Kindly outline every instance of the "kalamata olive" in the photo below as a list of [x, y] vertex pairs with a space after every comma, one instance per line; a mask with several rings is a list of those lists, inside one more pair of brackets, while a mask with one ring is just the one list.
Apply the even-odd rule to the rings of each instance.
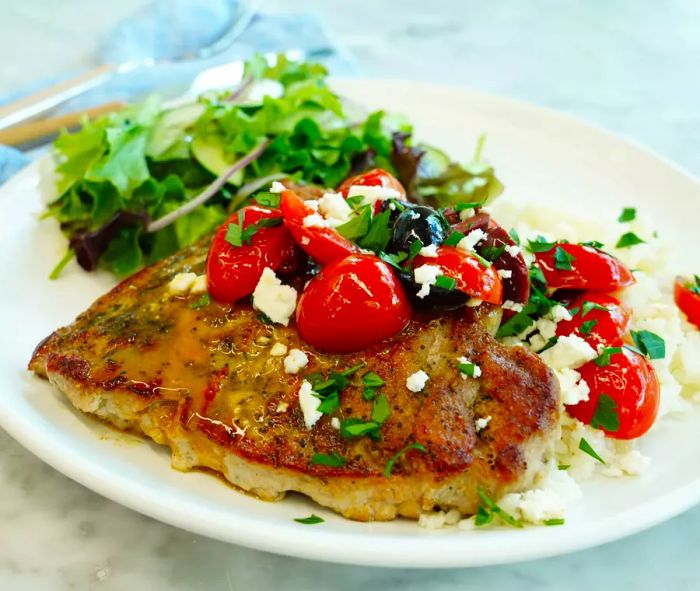
[[461, 307], [470, 299], [469, 295], [457, 289], [450, 290], [432, 285], [429, 292], [425, 297], [421, 298], [416, 295], [422, 286], [416, 283], [413, 278], [413, 274], [408, 271], [403, 271], [398, 274], [405, 291], [414, 307], [420, 309], [436, 308], [447, 309], [452, 309]]
[[393, 225], [400, 214], [407, 209], [410, 209], [416, 207], [416, 205], [407, 201], [391, 198], [393, 199], [388, 199], [377, 201], [375, 207], [375, 215], [382, 212], [389, 210], [391, 211], [389, 223]]
[[422, 206], [415, 206], [401, 212], [394, 224], [390, 247], [393, 252], [409, 252], [411, 246], [416, 240], [420, 240], [424, 246], [435, 244], [440, 245], [448, 235], [450, 231], [449, 225], [443, 216], [433, 208]]

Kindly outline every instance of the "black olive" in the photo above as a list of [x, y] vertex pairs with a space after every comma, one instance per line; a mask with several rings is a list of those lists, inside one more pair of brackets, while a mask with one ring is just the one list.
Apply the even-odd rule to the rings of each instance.
[[424, 206], [415, 206], [401, 212], [394, 223], [390, 247], [393, 252], [409, 252], [411, 246], [416, 240], [420, 240], [425, 247], [433, 244], [440, 245], [449, 234], [450, 228], [446, 219], [434, 209]]
[[415, 204], [402, 200], [391, 198], [393, 199], [388, 199], [382, 200], [379, 210], [379, 214], [389, 209], [391, 212], [389, 219], [389, 224], [394, 224], [396, 220], [403, 211], [416, 207]]
[[415, 308], [436, 308], [449, 309], [458, 308], [466, 304], [470, 297], [469, 295], [456, 289], [450, 290], [440, 287], [434, 285], [430, 286], [430, 291], [425, 297], [421, 298], [416, 295], [422, 286], [416, 283], [413, 278], [413, 274], [407, 271], [403, 271], [398, 274], [405, 291]]

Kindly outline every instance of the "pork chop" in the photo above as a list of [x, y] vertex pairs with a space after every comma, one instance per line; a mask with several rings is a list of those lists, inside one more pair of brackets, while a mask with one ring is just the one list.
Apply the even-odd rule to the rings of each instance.
[[[505, 347], [492, 337], [500, 319], [500, 309], [486, 305], [413, 320], [400, 335], [370, 349], [351, 355], [334, 355], [316, 351], [301, 341], [295, 328], [266, 324], [249, 304], [193, 306], [194, 296], [176, 296], [168, 291], [168, 282], [179, 272], [203, 273], [208, 244], [202, 242], [135, 274], [99, 299], [71, 325], [56, 331], [38, 346], [28, 367], [59, 388], [78, 409], [123, 430], [141, 433], [172, 449], [172, 466], [182, 470], [205, 468], [218, 472], [235, 485], [266, 500], [282, 499], [287, 491], [297, 491], [356, 521], [389, 520], [400, 515], [416, 519], [422, 511], [453, 508], [470, 515], [479, 507], [478, 487], [494, 497], [529, 488], [551, 455], [558, 432], [559, 407], [557, 379], [538, 357], [519, 347]], [[392, 409], [376, 440], [366, 436], [345, 438], [337, 428], [338, 422], [325, 413], [311, 429], [306, 426], [298, 397], [301, 381], [311, 374], [345, 370], [363, 362], [366, 366], [351, 376], [334, 417], [369, 420], [373, 404], [363, 398], [362, 373], [374, 371], [386, 382], [382, 389]], [[275, 342], [307, 352], [310, 362], [299, 374], [286, 374], [282, 357], [269, 354]], [[430, 376], [425, 388], [416, 394], [407, 388], [406, 378], [421, 369]], [[481, 368], [480, 378], [465, 377], [457, 368], [458, 357], [465, 356]], [[345, 459], [344, 465], [329, 466], [311, 462], [313, 454], [336, 454]], [[386, 477], [386, 464], [410, 443], [425, 446], [402, 454]]]

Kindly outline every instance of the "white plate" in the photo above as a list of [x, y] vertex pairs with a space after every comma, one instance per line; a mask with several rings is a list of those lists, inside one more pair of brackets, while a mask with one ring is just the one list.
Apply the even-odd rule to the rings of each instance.
[[[650, 470], [639, 478], [593, 480], [584, 485], [585, 499], [562, 527], [462, 532], [454, 529], [435, 532], [421, 530], [411, 521], [365, 524], [346, 521], [294, 494], [281, 503], [265, 503], [239, 493], [206, 474], [176, 472], [170, 468], [166, 449], [119, 435], [77, 412], [44, 382], [29, 375], [24, 369], [35, 344], [57, 326], [68, 323], [111, 285], [110, 277], [86, 274], [73, 267], [56, 283], [46, 277], [65, 247], [53, 221], [39, 223], [35, 216], [41, 210], [38, 167], [34, 164], [0, 189], [0, 255], [3, 280], [0, 295], [0, 326], [4, 326], [0, 352], [0, 422], [13, 437], [49, 464], [98, 493], [152, 517], [207, 536], [273, 552], [323, 560], [363, 564], [411, 567], [469, 566], [509, 562], [563, 553], [607, 542], [641, 530], [677, 514], [700, 500], [700, 415], [680, 421], [666, 420], [643, 442], [642, 451], [654, 458]], [[634, 204], [657, 217], [660, 231], [672, 231], [687, 254], [700, 252], [700, 240], [695, 226], [700, 205], [700, 184], [664, 161], [615, 137], [555, 113], [505, 99], [483, 96], [460, 90], [400, 82], [354, 80], [336, 85], [344, 94], [371, 106], [406, 114], [415, 123], [418, 136], [448, 149], [456, 157], [467, 158], [480, 132], [488, 132], [487, 157], [494, 162], [511, 198], [584, 204], [591, 209], [617, 212], [621, 206]], [[326, 518], [324, 524], [306, 527], [292, 521], [313, 512]]]

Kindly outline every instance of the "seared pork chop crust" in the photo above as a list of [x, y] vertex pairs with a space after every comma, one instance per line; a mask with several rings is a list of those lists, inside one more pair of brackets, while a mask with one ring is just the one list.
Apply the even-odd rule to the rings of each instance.
[[[423, 510], [456, 508], [468, 515], [478, 508], [478, 486], [495, 496], [529, 487], [551, 455], [558, 432], [559, 405], [557, 380], [541, 360], [521, 347], [505, 347], [491, 336], [500, 319], [500, 310], [492, 307], [468, 308], [434, 317], [414, 319], [399, 336], [367, 350], [352, 355], [332, 355], [313, 350], [301, 341], [294, 327], [264, 324], [250, 304], [192, 306], [196, 296], [175, 296], [168, 291], [168, 283], [177, 272], [203, 273], [208, 244], [202, 242], [128, 278], [98, 300], [70, 326], [57, 330], [38, 346], [28, 367], [54, 384], [81, 410], [120, 428], [141, 433], [172, 449], [173, 464], [177, 469], [208, 468], [217, 471], [234, 484], [265, 499], [280, 499], [286, 491], [298, 491], [354, 520], [388, 520], [400, 515], [416, 518]], [[308, 430], [297, 398], [301, 381], [310, 374], [344, 370], [363, 362], [367, 367], [356, 373], [342, 395], [337, 417], [369, 420], [373, 403], [363, 399], [361, 374], [372, 370], [381, 376], [392, 411], [381, 430], [381, 440], [343, 438], [327, 414]], [[297, 375], [285, 374], [283, 358], [269, 355], [275, 342], [307, 351], [310, 364]], [[431, 377], [424, 390], [416, 394], [406, 388], [406, 378], [421, 368]], [[414, 450], [401, 456], [390, 478], [383, 476], [387, 462], [408, 445], [417, 442], [425, 447], [426, 453]], [[347, 460], [344, 466], [332, 467], [311, 463], [314, 453], [338, 454]], [[483, 370], [478, 379], [464, 377], [457, 368], [458, 357], [465, 356]], [[477, 432], [476, 419], [491, 417], [487, 426]]]

